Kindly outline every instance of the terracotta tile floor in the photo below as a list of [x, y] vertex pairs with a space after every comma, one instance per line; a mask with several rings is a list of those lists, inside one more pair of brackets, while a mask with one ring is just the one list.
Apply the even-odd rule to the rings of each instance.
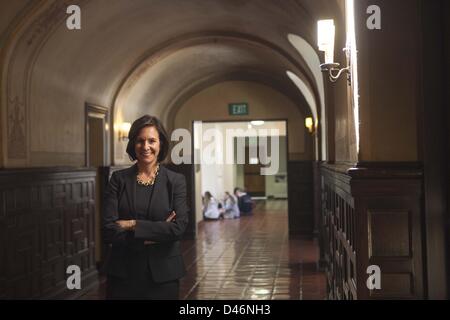
[[[264, 300], [269, 299], [326, 299], [326, 283], [324, 273], [317, 271], [318, 247], [315, 241], [303, 239], [289, 239], [288, 235], [287, 212], [287, 202], [279, 200], [258, 203], [253, 216], [230, 220], [201, 222], [199, 225], [197, 239], [183, 241], [182, 246], [188, 274], [180, 282], [180, 298], [192, 300], [235, 299]], [[100, 285], [81, 298], [86, 299], [104, 299], [104, 280]]]

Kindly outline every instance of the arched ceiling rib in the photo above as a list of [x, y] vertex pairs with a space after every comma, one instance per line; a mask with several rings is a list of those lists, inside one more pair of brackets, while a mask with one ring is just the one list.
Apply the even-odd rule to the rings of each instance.
[[[290, 60], [272, 48], [254, 42], [244, 41], [246, 39], [217, 37], [211, 38], [207, 37], [203, 39], [197, 39], [189, 46], [178, 46], [178, 50], [168, 49], [158, 53], [157, 57], [151, 56], [138, 66], [123, 85], [115, 105], [121, 113], [121, 118], [127, 114], [126, 106], [132, 106], [140, 109], [142, 113], [151, 112], [160, 115], [164, 113], [164, 109], [172, 105], [171, 100], [181, 92], [186, 92], [185, 88], [190, 87], [200, 79], [207, 77], [212, 78], [220, 78], [228, 74], [233, 70], [236, 81], [240, 70], [242, 75], [249, 74], [243, 70], [250, 70], [260, 75], [258, 82], [262, 81], [263, 75], [269, 79], [277, 79], [277, 83], [273, 81], [265, 81], [275, 87], [292, 88], [292, 84], [288, 80], [285, 74], [285, 70], [296, 70], [303, 76], [308, 70], [294, 60]], [[302, 76], [305, 83], [312, 83], [311, 75], [307, 77]], [[307, 92], [314, 92], [315, 88], [311, 86]], [[308, 110], [302, 110], [302, 114], [310, 114]], [[305, 100], [297, 97], [296, 102]]]
[[255, 70], [239, 68], [234, 70], [230, 68], [226, 73], [220, 74], [211, 74], [199, 79], [187, 86], [174, 97], [168, 105], [168, 108], [162, 117], [169, 126], [170, 130], [174, 128], [174, 121], [176, 114], [186, 101], [193, 96], [205, 89], [218, 83], [229, 81], [246, 81], [259, 83], [269, 86], [283, 94], [292, 100], [299, 108], [301, 113], [306, 116], [311, 116], [311, 110], [307, 107], [307, 103], [304, 97], [296, 87], [284, 77], [281, 78], [272, 74], [265, 73], [260, 70]]

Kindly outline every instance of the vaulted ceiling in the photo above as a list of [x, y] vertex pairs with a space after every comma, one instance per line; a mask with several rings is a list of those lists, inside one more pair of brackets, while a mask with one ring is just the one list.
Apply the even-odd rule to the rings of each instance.
[[[1, 24], [4, 63], [9, 81], [13, 81], [15, 72], [24, 71], [18, 66], [27, 65], [27, 83], [31, 96], [23, 98], [36, 104], [46, 104], [46, 108], [61, 108], [60, 100], [64, 97], [68, 105], [83, 105], [86, 101], [113, 108], [115, 117], [126, 117], [147, 111], [160, 115], [167, 123], [184, 101], [203, 88], [224, 80], [249, 80], [264, 83], [280, 91], [294, 100], [304, 114], [311, 114], [305, 94], [287, 76], [286, 71], [292, 71], [298, 78], [319, 106], [321, 99], [318, 71], [315, 67], [317, 56], [316, 47], [316, 20], [324, 18], [342, 19], [342, 0], [336, 0], [188, 0], [80, 0], [76, 1], [18, 1], [12, 6], [9, 1], [2, 1], [1, 6], [9, 8], [1, 13], [3, 21], [9, 21], [9, 25]], [[67, 16], [65, 10], [69, 4], [78, 4], [81, 9], [81, 30], [68, 30], [65, 23]], [[292, 42], [292, 37], [300, 39], [295, 47]], [[312, 61], [311, 54], [316, 56]]]

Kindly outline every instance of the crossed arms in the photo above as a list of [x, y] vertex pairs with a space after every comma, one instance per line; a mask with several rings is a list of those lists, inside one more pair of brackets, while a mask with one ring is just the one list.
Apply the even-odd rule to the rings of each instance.
[[165, 221], [135, 220], [124, 220], [119, 219], [118, 206], [119, 198], [124, 190], [124, 180], [115, 172], [112, 176], [105, 193], [103, 220], [103, 236], [105, 241], [109, 243], [123, 243], [129, 240], [136, 239], [142, 239], [145, 244], [152, 244], [158, 242], [171, 242], [180, 240], [186, 228], [188, 222], [186, 198], [186, 184], [184, 176], [178, 174], [173, 182], [173, 207], [174, 211], [169, 215]]

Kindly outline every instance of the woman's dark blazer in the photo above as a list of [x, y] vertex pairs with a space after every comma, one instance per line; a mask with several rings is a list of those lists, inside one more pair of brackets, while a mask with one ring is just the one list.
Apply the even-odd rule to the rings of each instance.
[[[105, 196], [103, 218], [103, 237], [105, 242], [112, 244], [111, 251], [106, 267], [106, 273], [111, 276], [119, 277], [126, 280], [133, 273], [144, 268], [149, 268], [154, 281], [159, 283], [179, 279], [185, 274], [185, 268], [180, 249], [180, 240], [186, 228], [188, 221], [188, 210], [186, 202], [186, 182], [184, 176], [161, 166], [154, 185], [152, 200], [145, 220], [136, 220], [135, 232], [125, 231], [117, 225], [114, 221], [136, 219], [135, 213], [136, 195], [136, 186], [137, 164], [129, 168], [114, 172], [106, 189]], [[176, 213], [176, 219], [172, 222], [165, 221], [173, 209]], [[144, 240], [150, 240], [157, 243], [144, 246]]]

